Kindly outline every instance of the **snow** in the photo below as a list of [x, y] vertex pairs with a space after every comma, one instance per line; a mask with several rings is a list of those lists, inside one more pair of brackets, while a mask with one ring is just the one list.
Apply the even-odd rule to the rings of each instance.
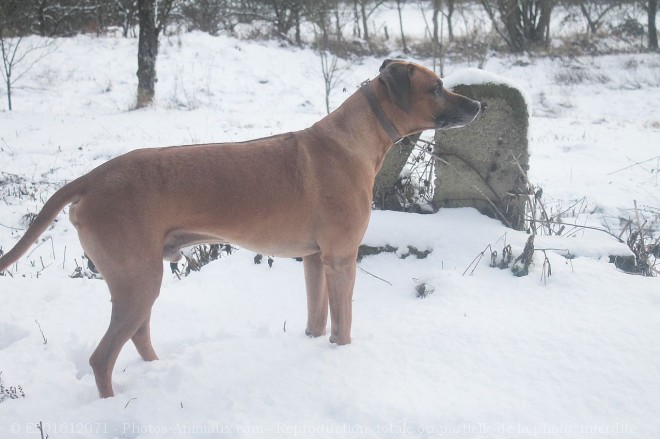
[[469, 85], [492, 84], [503, 84], [520, 91], [526, 105], [528, 114], [532, 114], [532, 100], [526, 91], [515, 81], [511, 79], [482, 69], [474, 68], [467, 68], [455, 71], [443, 78], [444, 88], [452, 89], [458, 85]]
[[[39, 437], [34, 423], [41, 420], [50, 438], [273, 437], [485, 437], [654, 437], [660, 435], [660, 300], [658, 279], [627, 275], [607, 262], [610, 254], [628, 254], [627, 248], [605, 232], [577, 228], [565, 237], [537, 236], [537, 247], [546, 248], [553, 275], [543, 277], [543, 253], [536, 253], [529, 277], [515, 278], [509, 270], [488, 267], [489, 255], [475, 259], [489, 245], [500, 254], [506, 243], [519, 255], [528, 237], [470, 209], [446, 209], [432, 215], [374, 212], [364, 243], [375, 246], [392, 245], [400, 250], [366, 257], [360, 262], [354, 297], [353, 344], [342, 348], [304, 335], [306, 309], [302, 263], [277, 258], [273, 267], [253, 264], [253, 254], [242, 249], [181, 280], [167, 273], [152, 317], [152, 336], [160, 361], [144, 363], [129, 343], [122, 351], [114, 371], [115, 398], [99, 401], [88, 358], [107, 327], [110, 309], [108, 290], [102, 280], [69, 278], [83, 255], [65, 211], [44, 237], [49, 239], [18, 263], [14, 277], [0, 277], [0, 369], [5, 386], [21, 385], [27, 397], [0, 402], [0, 438]], [[38, 211], [57, 183], [72, 179], [116, 155], [140, 147], [201, 142], [241, 140], [307, 127], [325, 114], [319, 58], [310, 50], [193, 33], [164, 38], [158, 62], [157, 104], [151, 109], [131, 110], [135, 89], [135, 40], [83, 36], [61, 40], [57, 50], [17, 83], [13, 112], [0, 111], [0, 170], [26, 178], [26, 196], [4, 195], [0, 210], [0, 246], [7, 251], [22, 233], [22, 215]], [[565, 84], [556, 79], [566, 68], [559, 59], [533, 59], [525, 65], [507, 57], [489, 59], [485, 70], [520, 84], [535, 105], [530, 125], [530, 179], [543, 187], [551, 209], [567, 210], [563, 224], [591, 225], [619, 233], [619, 217], [630, 218], [634, 200], [648, 212], [660, 205], [657, 176], [660, 138], [658, 55], [629, 54], [576, 60], [589, 72], [606, 74], [609, 80]], [[383, 59], [368, 59], [350, 64], [331, 95], [331, 106], [337, 106], [367, 78], [375, 76]], [[405, 255], [408, 244], [431, 252], [425, 260]], [[423, 300], [415, 297], [415, 287], [423, 281], [435, 291]], [[445, 65], [448, 73], [469, 67], [466, 63]]]

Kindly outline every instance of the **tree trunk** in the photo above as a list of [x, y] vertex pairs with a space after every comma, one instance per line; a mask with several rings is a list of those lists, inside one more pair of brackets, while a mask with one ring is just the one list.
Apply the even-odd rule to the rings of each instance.
[[453, 17], [455, 2], [455, 0], [447, 0], [447, 22], [448, 40], [452, 42], [454, 37], [453, 32]]
[[522, 12], [516, 0], [498, 0], [498, 10], [499, 8], [501, 18], [509, 38], [508, 42], [511, 50], [514, 52], [522, 52], [525, 48], [525, 40], [522, 25]]
[[440, 72], [436, 69], [441, 47], [441, 36], [442, 30], [441, 26], [442, 24], [438, 19], [442, 20], [441, 15], [441, 4], [442, 0], [432, 0], [433, 11], [432, 20], [433, 27], [432, 36], [432, 48], [433, 66], [433, 70], [441, 75], [443, 74], [442, 67], [442, 63], [440, 63]]
[[499, 12], [501, 22], [504, 26], [504, 32], [501, 31], [497, 25], [495, 16], [488, 0], [481, 0], [489, 15], [497, 31], [505, 40], [512, 52], [521, 52], [525, 50], [529, 43], [538, 44], [544, 44], [548, 42], [550, 17], [553, 6], [553, 0], [497, 0], [497, 8]]
[[155, 15], [156, 0], [138, 0], [139, 31], [138, 52], [138, 68], [137, 73], [138, 79], [137, 102], [137, 108], [141, 108], [150, 105], [153, 101], [155, 92], [156, 74], [156, 62], [158, 51], [158, 32]]
[[341, 20], [339, 6], [337, 3], [334, 7], [334, 13], [336, 33], [336, 39], [339, 44], [343, 39]]
[[11, 86], [12, 84], [11, 77], [7, 76], [5, 83], [7, 95], [8, 111], [12, 111], [13, 107], [12, 106], [12, 90]]
[[[0, 53], [2, 57], [2, 77], [4, 78], [7, 95], [8, 110], [12, 111], [13, 107], [12, 106], [12, 72], [14, 65], [18, 46], [22, 40], [22, 37], [18, 37], [15, 45], [12, 45], [6, 42], [4, 35], [3, 23], [0, 21]], [[1, 19], [5, 17], [0, 17]]]
[[360, 17], [358, 10], [358, 0], [354, 0], [353, 4], [354, 22], [354, 36], [361, 38]]
[[403, 52], [407, 54], [408, 52], [403, 26], [402, 11], [402, 3], [405, 3], [405, 0], [398, 0], [396, 1], [397, 5], [399, 22], [400, 27], [400, 31], [403, 49]]
[[368, 31], [368, 17], [366, 11], [365, 0], [361, 0], [360, 2], [362, 19], [363, 23], [363, 31], [364, 39], [371, 48], [371, 46], [370, 39]]
[[298, 7], [295, 12], [294, 20], [295, 22], [295, 41], [298, 46], [302, 46], [301, 33], [300, 11]]
[[532, 27], [532, 31], [528, 37], [535, 43], [547, 44], [549, 41], [549, 32], [551, 13], [553, 6], [553, 0], [538, 0], [532, 4], [536, 8], [535, 23], [531, 23]]
[[656, 22], [657, 4], [657, 0], [649, 0], [648, 5], [648, 42], [648, 46], [650, 50], [658, 50], [658, 40]]
[[46, 35], [46, 26], [45, 9], [47, 5], [45, 0], [42, 0], [39, 4], [37, 9], [38, 23], [39, 33], [41, 37], [45, 37]]
[[591, 17], [590, 11], [587, 8], [584, 3], [580, 3], [579, 7], [583, 15], [583, 16], [587, 22], [587, 33], [590, 34], [595, 35], [598, 29], [596, 23]]
[[441, 0], [433, 0], [432, 5], [433, 3], [433, 7], [432, 24], [433, 24], [432, 39], [433, 44], [435, 45], [439, 44], [439, 26], [438, 17], [440, 13], [441, 4]]

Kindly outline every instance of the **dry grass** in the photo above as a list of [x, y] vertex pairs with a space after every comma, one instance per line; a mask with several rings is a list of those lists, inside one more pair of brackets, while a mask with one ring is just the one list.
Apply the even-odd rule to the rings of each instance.
[[172, 271], [179, 279], [183, 276], [187, 276], [194, 272], [199, 271], [206, 265], [213, 261], [221, 258], [223, 253], [228, 256], [238, 249], [228, 244], [206, 244], [193, 247], [191, 251], [184, 255], [185, 261], [180, 269], [177, 263], [172, 263], [170, 264]]
[[0, 372], [0, 403], [1, 403], [7, 400], [12, 400], [26, 397], [25, 393], [21, 385], [13, 386], [6, 386], [3, 379], [1, 370]]

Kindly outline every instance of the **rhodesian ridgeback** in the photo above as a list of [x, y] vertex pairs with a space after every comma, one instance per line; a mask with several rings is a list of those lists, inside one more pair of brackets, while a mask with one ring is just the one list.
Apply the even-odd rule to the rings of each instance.
[[89, 359], [101, 398], [113, 396], [111, 374], [120, 350], [130, 338], [143, 360], [157, 360], [150, 337], [150, 317], [153, 304], [159, 294], [163, 275], [163, 260], [178, 261], [183, 247], [206, 243], [231, 243], [262, 254], [303, 258], [308, 312], [306, 335], [317, 337], [325, 334], [329, 309], [331, 321], [330, 341], [340, 345], [351, 343], [352, 304], [357, 252], [370, 218], [374, 180], [391, 145], [402, 137], [425, 130], [463, 126], [471, 122], [480, 111], [480, 103], [444, 89], [441, 79], [430, 70], [413, 63], [385, 60], [376, 79], [367, 82], [332, 113], [305, 130], [239, 143], [194, 145], [136, 150], [110, 160], [58, 190], [46, 203], [17, 245], [0, 259], [0, 271], [6, 269], [23, 255], [66, 205], [70, 204], [69, 216], [78, 233], [82, 247], [104, 278], [111, 293], [112, 309], [109, 328]]

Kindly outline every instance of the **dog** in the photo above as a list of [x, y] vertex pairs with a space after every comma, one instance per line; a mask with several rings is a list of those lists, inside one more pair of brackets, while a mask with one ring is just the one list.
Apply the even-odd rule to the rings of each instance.
[[262, 254], [303, 258], [308, 314], [306, 334], [314, 338], [325, 335], [329, 310], [331, 325], [330, 342], [340, 345], [351, 343], [352, 301], [358, 249], [370, 219], [374, 180], [390, 147], [401, 138], [424, 130], [460, 127], [472, 122], [480, 111], [480, 103], [444, 89], [442, 80], [430, 70], [410, 62], [385, 60], [376, 79], [366, 82], [336, 110], [307, 129], [239, 143], [190, 145], [136, 150], [112, 159], [62, 187], [47, 201], [22, 238], [0, 260], [0, 273], [23, 255], [67, 204], [83, 249], [107, 283], [111, 295], [112, 309], [109, 327], [90, 359], [100, 398], [113, 397], [112, 372], [121, 349], [130, 338], [144, 361], [158, 360], [150, 338], [150, 310], [160, 292], [164, 259], [174, 263], [181, 258], [181, 248], [204, 243], [231, 243]]

